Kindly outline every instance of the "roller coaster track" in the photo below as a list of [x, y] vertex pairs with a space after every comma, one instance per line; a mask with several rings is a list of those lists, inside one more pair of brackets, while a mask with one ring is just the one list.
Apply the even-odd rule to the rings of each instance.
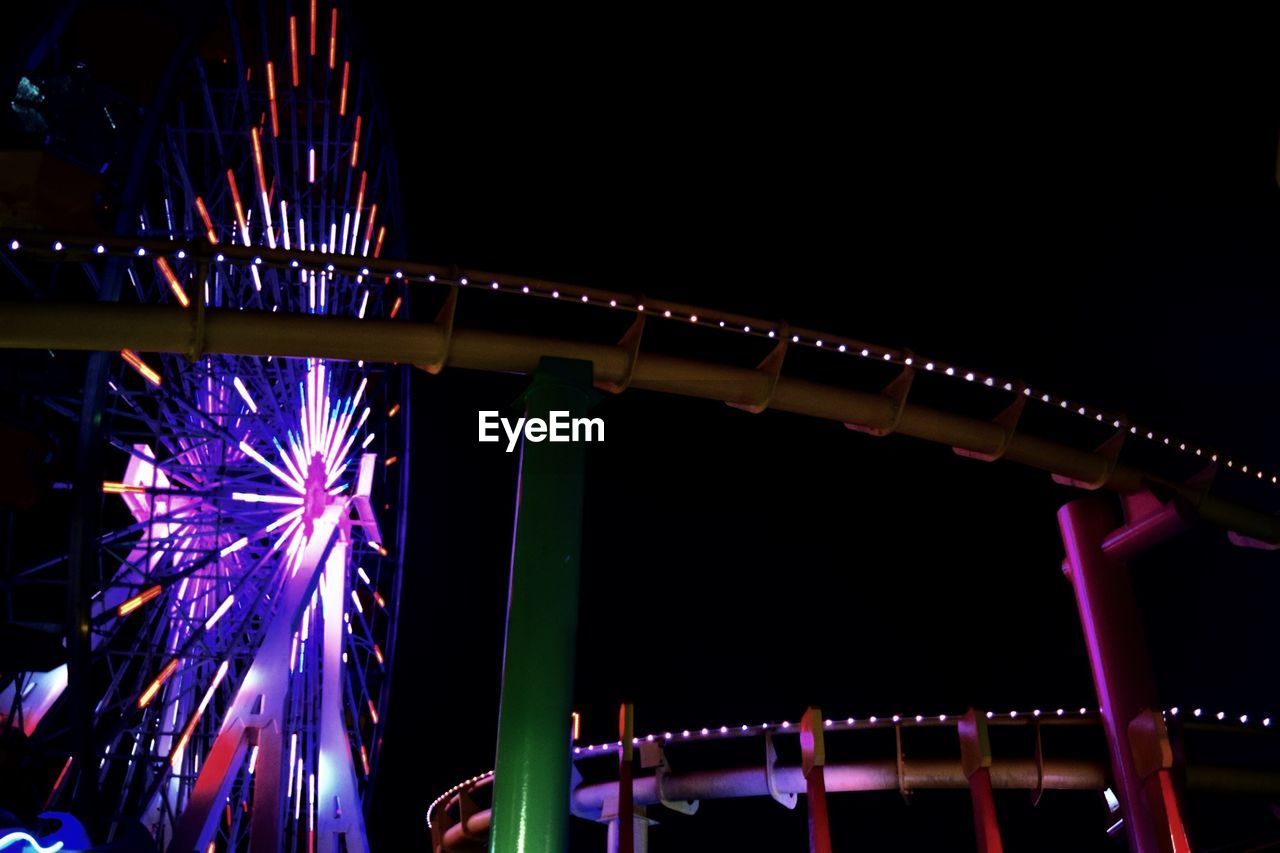
[[[770, 797], [789, 809], [807, 789], [801, 766], [790, 755], [781, 762], [774, 744], [794, 753], [790, 743], [801, 731], [796, 723], [785, 721], [651, 733], [633, 738], [644, 763], [652, 772], [634, 778], [634, 803], [639, 807], [658, 806], [691, 814], [701, 800]], [[825, 775], [827, 792], [899, 791], [903, 796], [925, 789], [965, 790], [969, 784], [957, 746], [952, 755], [919, 753], [910, 742], [913, 730], [948, 729], [958, 739], [959, 715], [942, 714], [830, 719], [823, 721], [829, 744]], [[1101, 748], [1094, 757], [1065, 759], [1053, 756], [1055, 733], [1070, 729], [1085, 731], [1101, 745], [1103, 736], [1095, 708], [1059, 709], [982, 713], [991, 729], [1032, 729], [1036, 746], [1032, 754], [997, 754], [989, 767], [993, 788], [1027, 790], [1038, 798], [1048, 790], [1103, 790], [1113, 783]], [[428, 807], [426, 818], [436, 853], [479, 849], [489, 834], [491, 811], [482, 804], [493, 782], [492, 770], [463, 781], [437, 796]], [[1200, 752], [1206, 752], [1208, 743], [1254, 737], [1272, 732], [1272, 718], [1173, 707], [1163, 711], [1164, 720], [1186, 740], [1199, 740]], [[1224, 763], [1189, 760], [1185, 769], [1187, 786], [1194, 790], [1280, 795], [1280, 772], [1268, 768], [1239, 766], [1238, 755]], [[618, 794], [617, 778], [586, 782], [578, 771], [571, 801], [572, 813], [586, 820], [607, 821]], [[572, 747], [575, 768], [587, 762], [616, 777], [619, 741]], [[840, 738], [879, 739], [880, 757], [866, 758], [865, 742], [856, 761], [838, 758]], [[759, 763], [726, 765], [714, 751], [727, 740], [740, 743], [739, 757], [755, 752]]]
[[[185, 253], [209, 270], [236, 264], [354, 274], [371, 283], [406, 283], [443, 292], [434, 322], [380, 320], [206, 309], [199, 298], [191, 306], [9, 301], [0, 306], [0, 347], [183, 353], [193, 358], [203, 353], [303, 356], [412, 363], [434, 373], [447, 367], [528, 374], [547, 356], [591, 361], [597, 387], [615, 393], [634, 388], [718, 401], [753, 412], [771, 409], [842, 423], [852, 429], [879, 436], [898, 433], [950, 446], [961, 455], [986, 461], [1007, 460], [1049, 472], [1060, 483], [1090, 490], [1106, 488], [1126, 495], [1146, 490], [1175, 503], [1180, 511], [1259, 543], [1280, 544], [1280, 517], [1211, 492], [1220, 454], [1141, 426], [1121, 416], [1071, 402], [1017, 380], [989, 375], [893, 348], [759, 318], [599, 289], [400, 260], [168, 241], [8, 233], [0, 241], [9, 263], [76, 262], [106, 255], [142, 259], [159, 254]], [[616, 344], [474, 328], [454, 323], [458, 294], [468, 289], [582, 305], [630, 315], [631, 326]], [[739, 366], [645, 350], [643, 329], [650, 319], [764, 339], [772, 347], [758, 366]], [[896, 369], [896, 375], [870, 390], [811, 380], [783, 370], [789, 347], [820, 350]], [[994, 416], [983, 418], [923, 405], [912, 394], [912, 382], [921, 375], [944, 375], [986, 396]], [[1101, 436], [1090, 448], [1030, 432], [1021, 416], [1030, 401], [1077, 417]], [[1169, 449], [1170, 468], [1196, 466], [1199, 473], [1174, 475], [1122, 460], [1124, 442], [1141, 440]], [[1246, 483], [1276, 484], [1280, 477], [1225, 457], [1224, 463]]]

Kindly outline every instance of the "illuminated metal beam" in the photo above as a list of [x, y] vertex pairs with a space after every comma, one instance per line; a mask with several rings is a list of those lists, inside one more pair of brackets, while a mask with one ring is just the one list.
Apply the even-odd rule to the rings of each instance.
[[205, 851], [210, 843], [230, 789], [248, 755], [251, 746], [257, 746], [250, 848], [255, 851], [280, 850], [282, 843], [282, 807], [287, 773], [284, 743], [286, 697], [289, 685], [290, 647], [294, 629], [336, 540], [345, 509], [345, 501], [329, 505], [318, 519], [300, 560], [301, 567], [286, 583], [277, 610], [250, 667], [224, 717], [220, 731], [201, 767], [190, 801], [177, 822], [170, 851]]
[[[316, 802], [318, 830], [316, 842], [319, 853], [337, 853], [340, 849], [352, 853], [367, 853], [368, 847], [351, 748], [343, 710], [343, 654], [346, 624], [343, 620], [344, 604], [347, 599], [347, 562], [351, 543], [349, 521], [339, 526], [338, 538], [327, 559], [322, 593], [323, 629], [320, 740], [317, 780], [319, 795]], [[343, 518], [350, 514], [344, 503]]]
[[1187, 849], [1179, 806], [1166, 779], [1165, 792], [1146, 783], [1159, 768], [1145, 766], [1134, 725], [1153, 716], [1159, 721], [1157, 686], [1127, 566], [1106, 554], [1104, 545], [1118, 522], [1110, 502], [1096, 496], [1073, 501], [1061, 507], [1058, 516], [1067, 558], [1068, 575], [1075, 594], [1107, 742], [1113, 778], [1122, 809], [1126, 839], [1134, 853], [1181, 853]]
[[202, 326], [195, 324], [196, 313], [170, 306], [103, 304], [4, 303], [0, 308], [0, 348], [91, 350], [133, 350], [190, 354], [209, 352], [396, 362], [514, 373], [531, 373], [544, 356], [592, 361], [596, 386], [615, 387], [629, 377], [629, 387], [751, 406], [768, 397], [772, 409], [874, 429], [895, 420], [898, 433], [947, 445], [974, 455], [1002, 458], [1052, 473], [1067, 481], [1093, 484], [1129, 495], [1147, 487], [1167, 490], [1206, 522], [1270, 543], [1280, 543], [1280, 519], [1208, 493], [1206, 485], [1182, 483], [1117, 461], [1102, 452], [1081, 449], [1023, 432], [1010, 433], [1000, 424], [919, 405], [907, 400], [895, 415], [895, 401], [885, 395], [832, 386], [784, 375], [774, 378], [764, 371], [645, 352], [632, 353], [627, 347], [420, 323], [207, 309]]

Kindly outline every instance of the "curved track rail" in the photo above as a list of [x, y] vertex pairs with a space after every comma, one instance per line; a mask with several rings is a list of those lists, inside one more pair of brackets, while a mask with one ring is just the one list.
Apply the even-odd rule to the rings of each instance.
[[[433, 372], [449, 367], [520, 373], [531, 372], [545, 355], [593, 362], [595, 385], [615, 393], [634, 388], [721, 401], [752, 412], [774, 409], [838, 422], [871, 435], [903, 434], [951, 446], [961, 455], [988, 461], [1004, 459], [1050, 472], [1058, 482], [1090, 490], [1104, 488], [1127, 494], [1147, 489], [1179, 503], [1180, 509], [1245, 537], [1267, 543], [1280, 543], [1280, 519], [1210, 491], [1221, 454], [1141, 427], [1125, 419], [1061, 399], [1022, 383], [923, 359], [911, 353], [753, 318], [602, 290], [409, 262], [263, 249], [191, 244], [183, 250], [210, 265], [245, 263], [282, 269], [301, 266], [377, 280], [447, 289], [434, 323], [405, 322], [228, 311], [218, 309], [95, 304], [6, 303], [0, 311], [0, 347], [87, 350], [135, 350], [198, 355], [208, 353], [302, 356], [411, 363]], [[469, 288], [573, 303], [631, 314], [632, 326], [617, 344], [607, 344], [463, 327], [454, 323], [458, 292]], [[642, 347], [644, 324], [652, 317], [772, 340], [773, 349], [757, 367], [743, 367], [653, 352]], [[870, 391], [802, 378], [782, 371], [788, 347], [801, 344], [899, 369], [895, 378]], [[176, 251], [175, 243], [24, 234], [2, 237], [0, 248], [38, 260], [72, 260], [94, 255]], [[920, 375], [941, 373], [984, 395], [994, 415], [985, 419], [916, 403], [911, 384]], [[1078, 416], [1099, 435], [1091, 448], [1025, 430], [1021, 416], [1029, 399]], [[1170, 474], [1121, 459], [1122, 446], [1135, 434], [1186, 458], [1181, 467], [1203, 465], [1197, 473]], [[1226, 464], [1246, 480], [1268, 482], [1280, 478], [1227, 458]]]
[[[651, 772], [633, 779], [634, 804], [641, 807], [658, 805], [691, 815], [701, 800], [770, 797], [790, 809], [807, 790], [803, 769], [793, 756], [779, 762], [774, 743], [794, 753], [788, 740], [800, 735], [797, 723], [782, 722], [658, 732], [633, 738]], [[904, 796], [920, 789], [966, 790], [969, 784], [958, 747], [953, 755], [905, 756], [904, 731], [942, 728], [956, 733], [962, 716], [944, 714], [833, 719], [823, 721], [831, 744], [856, 733], [882, 737], [883, 757], [855, 760], [831, 759], [825, 766], [826, 792], [900, 791]], [[1112, 784], [1104, 754], [1082, 760], [1052, 757], [1054, 730], [1080, 729], [1103, 743], [1099, 713], [1085, 708], [984, 713], [989, 728], [1033, 730], [1037, 747], [1032, 754], [998, 755], [990, 765], [991, 785], [997, 789], [1102, 791]], [[487, 838], [492, 812], [481, 804], [495, 779], [491, 770], [459, 783], [433, 799], [425, 817], [436, 853], [479, 849]], [[588, 820], [608, 822], [618, 798], [616, 764], [621, 742], [574, 746], [575, 784], [570, 805], [575, 816]], [[1191, 761], [1185, 769], [1187, 786], [1193, 790], [1280, 795], [1280, 772], [1239, 766], [1238, 760], [1225, 764]], [[1271, 733], [1273, 719], [1193, 709], [1187, 713], [1174, 706], [1163, 713], [1166, 721], [1184, 737], [1239, 738]], [[758, 763], [707, 766], [698, 762], [698, 746], [709, 747], [704, 756], [726, 741], [748, 741], [762, 760]], [[585, 764], [593, 764], [592, 782], [583, 780]], [[667, 748], [680, 749], [675, 762], [668, 762]], [[602, 780], [600, 771], [610, 768], [615, 774]]]

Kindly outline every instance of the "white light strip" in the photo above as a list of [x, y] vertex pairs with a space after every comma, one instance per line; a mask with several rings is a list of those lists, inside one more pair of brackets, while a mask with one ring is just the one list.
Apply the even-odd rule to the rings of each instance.
[[233, 384], [239, 394], [248, 406], [252, 412], [256, 414], [258, 410], [257, 406], [240, 377], [236, 376], [233, 379]]
[[301, 496], [293, 495], [277, 495], [239, 492], [233, 492], [232, 497], [234, 500], [252, 503], [262, 503], [296, 505], [301, 505], [305, 499]]
[[209, 631], [227, 611], [233, 603], [235, 598], [234, 594], [229, 594], [205, 623], [205, 629]]

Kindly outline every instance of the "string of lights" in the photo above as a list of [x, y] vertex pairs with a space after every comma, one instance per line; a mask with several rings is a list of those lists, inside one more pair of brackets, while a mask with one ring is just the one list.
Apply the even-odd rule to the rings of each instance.
[[[943, 360], [923, 357], [908, 350], [871, 344], [860, 340], [738, 314], [598, 289], [579, 287], [526, 278], [472, 272], [426, 264], [370, 257], [370, 240], [366, 238], [363, 255], [348, 254], [221, 246], [211, 254], [214, 263], [313, 271], [311, 280], [338, 275], [355, 276], [358, 282], [413, 283], [468, 288], [595, 307], [774, 341], [780, 345], [801, 347], [950, 378], [963, 383], [999, 390], [1108, 427], [1121, 436], [1132, 436], [1182, 456], [1204, 460], [1206, 464], [1221, 464], [1237, 475], [1280, 487], [1280, 474], [1169, 432], [1141, 424], [1128, 416], [1077, 401], [1019, 379], [997, 375]], [[176, 257], [209, 257], [209, 246], [127, 240], [42, 240], [38, 245], [28, 236], [11, 236], [2, 243], [12, 252], [26, 251], [75, 258], [87, 254], [143, 257], [179, 247]], [[390, 316], [398, 314], [399, 298]]]
[[[797, 722], [784, 721], [770, 722], [656, 732], [634, 737], [633, 744], [638, 745], [644, 742], [667, 742], [698, 738], [727, 738], [756, 736], [765, 732], [794, 732], [799, 730]], [[894, 714], [885, 716], [826, 718], [823, 726], [831, 731], [908, 726], [913, 727], [957, 724], [958, 715], [910, 715]], [[1037, 721], [1073, 724], [1095, 720], [1100, 712], [1096, 709], [1084, 707], [1072, 709], [1061, 707], [1053, 709], [1011, 710], [1007, 712], [985, 711], [986, 718], [994, 725], [1019, 724]], [[1222, 711], [1211, 713], [1196, 707], [1190, 716], [1197, 720], [1225, 722], [1246, 726], [1252, 718], [1263, 728], [1271, 728], [1271, 716], [1251, 717], [1248, 713], [1234, 716]], [[612, 752], [622, 745], [620, 741], [613, 741], [572, 747], [575, 755]], [[1163, 712], [1167, 719], [1187, 714], [1176, 705]]]
[[[799, 734], [800, 725], [790, 720], [752, 724], [709, 726], [696, 729], [666, 730], [633, 737], [633, 744], [715, 740], [760, 736], [766, 733]], [[872, 715], [864, 718], [826, 718], [822, 723], [828, 731], [843, 731], [956, 725], [964, 714], [913, 715], [893, 714], [885, 716]], [[985, 715], [990, 725], [1028, 725], [1038, 723], [1057, 725], [1077, 725], [1097, 722], [1100, 713], [1098, 709], [1083, 706], [1075, 708], [1032, 709], [1028, 711], [1012, 710], [1004, 712], [986, 711]], [[1162, 711], [1166, 720], [1181, 718], [1194, 724], [1205, 723], [1240, 729], [1272, 729], [1271, 715], [1232, 714], [1221, 710], [1213, 712], [1197, 706], [1189, 712], [1178, 706], [1172, 706]], [[431, 828], [433, 811], [457, 794], [492, 780], [495, 771], [490, 770], [459, 782], [435, 798], [427, 808], [427, 827]], [[594, 757], [615, 757], [622, 744], [620, 740], [572, 747], [576, 760]]]

